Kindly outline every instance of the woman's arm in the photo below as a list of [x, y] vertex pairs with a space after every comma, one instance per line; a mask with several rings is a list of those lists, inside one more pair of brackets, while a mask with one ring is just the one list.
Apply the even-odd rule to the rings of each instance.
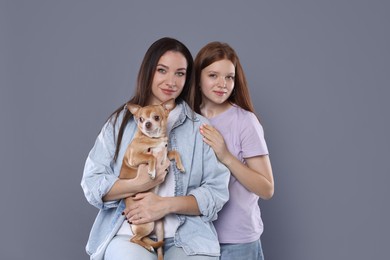
[[114, 130], [111, 120], [104, 125], [104, 126], [98, 136], [93, 147], [88, 156], [85, 165], [81, 185], [88, 202], [99, 209], [104, 209], [114, 207], [118, 205], [120, 199], [133, 195], [139, 192], [143, 192], [150, 189], [164, 181], [166, 174], [165, 170], [170, 164], [168, 158], [163, 165], [160, 165], [162, 157], [158, 156], [158, 164], [156, 169], [158, 174], [155, 180], [151, 180], [147, 172], [147, 167], [144, 165], [139, 167], [138, 177], [131, 179], [118, 179], [118, 174], [113, 171], [112, 162], [115, 151], [116, 145], [114, 141]]
[[203, 221], [208, 222], [215, 220], [217, 217], [217, 212], [221, 209], [228, 199], [229, 195], [228, 190], [228, 185], [230, 173], [226, 166], [219, 162], [210, 146], [201, 142], [201, 135], [195, 132], [193, 142], [199, 144], [195, 152], [189, 157], [195, 160], [199, 160], [191, 173], [185, 173], [191, 175], [190, 184], [193, 188], [188, 190], [186, 196], [162, 197], [152, 193], [143, 193], [137, 194], [134, 198], [134, 202], [132, 206], [123, 211], [129, 221], [138, 224], [160, 219], [168, 214], [178, 214], [194, 216], [201, 216]]
[[169, 214], [173, 213], [187, 215], [200, 215], [200, 213], [197, 202], [194, 196], [162, 197], [151, 192], [141, 193], [137, 194], [134, 198], [134, 203], [130, 207], [125, 209], [124, 213], [129, 221], [134, 224], [141, 224], [153, 221], [160, 219]]
[[213, 127], [209, 125], [201, 125], [200, 131], [204, 138], [204, 141], [212, 147], [219, 160], [228, 167], [231, 172], [235, 177], [243, 186], [263, 199], [269, 199], [273, 196], [274, 190], [274, 182], [271, 164], [268, 155], [258, 156], [245, 159], [246, 165], [240, 161], [233, 155], [229, 151], [226, 146], [223, 136]]
[[166, 169], [169, 167], [170, 163], [168, 159], [161, 165], [161, 163], [163, 156], [159, 156], [160, 154], [157, 157], [156, 168], [157, 174], [154, 180], [150, 179], [148, 172], [148, 168], [146, 164], [139, 165], [138, 170], [137, 177], [133, 179], [119, 179], [116, 181], [108, 192], [108, 193], [103, 196], [103, 202], [117, 200], [132, 196], [140, 192], [147, 191], [160, 184], [164, 181], [167, 173]]

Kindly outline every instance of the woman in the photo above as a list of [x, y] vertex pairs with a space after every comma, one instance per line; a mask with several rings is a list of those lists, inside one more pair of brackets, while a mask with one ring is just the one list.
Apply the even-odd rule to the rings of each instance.
[[199, 89], [195, 96], [195, 111], [208, 118], [212, 126], [206, 124], [201, 126], [200, 131], [204, 138], [204, 141], [212, 147], [220, 161], [228, 167], [231, 173], [229, 186], [230, 198], [219, 214], [219, 218], [214, 222], [221, 246], [221, 260], [244, 259], [263, 259], [263, 254], [260, 239], [263, 229], [258, 199], [269, 199], [273, 196], [274, 184], [272, 170], [262, 127], [254, 113], [244, 73], [238, 57], [233, 49], [228, 44], [217, 42], [212, 42], [203, 47], [196, 56], [194, 65], [195, 71], [195, 85]]
[[[190, 90], [193, 72], [193, 62], [191, 54], [185, 45], [173, 38], [162, 38], [151, 45], [146, 53], [139, 71], [135, 95], [128, 101], [142, 106], [161, 103], [172, 98], [176, 101], [175, 108], [170, 112], [168, 122], [169, 143], [168, 148], [177, 150], [180, 154], [186, 173], [180, 173], [173, 162], [169, 168], [169, 162], [157, 162], [157, 178], [152, 181], [148, 176], [146, 166], [140, 166], [138, 171], [145, 171], [134, 179], [118, 179], [124, 153], [136, 130], [136, 124], [130, 112], [121, 105], [111, 116], [104, 126], [87, 158], [81, 184], [88, 201], [100, 210], [91, 231], [86, 249], [92, 259], [156, 259], [156, 255], [134, 243], [128, 242], [132, 235], [128, 222], [140, 224], [164, 218], [165, 226], [165, 259], [217, 259], [220, 251], [217, 235], [212, 223], [217, 217], [217, 213], [228, 199], [228, 188], [229, 172], [227, 168], [219, 163], [212, 149], [203, 143], [198, 128], [206, 120], [193, 112], [187, 103], [191, 104]], [[134, 195], [135, 205], [126, 210], [122, 199]], [[146, 191], [161, 183], [158, 195]], [[168, 166], [169, 173], [165, 174]]]

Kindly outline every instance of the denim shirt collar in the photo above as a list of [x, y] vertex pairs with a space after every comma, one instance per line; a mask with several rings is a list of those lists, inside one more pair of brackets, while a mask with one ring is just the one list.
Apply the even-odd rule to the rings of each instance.
[[182, 124], [185, 120], [187, 118], [192, 121], [195, 122], [199, 121], [200, 120], [196, 113], [194, 112], [184, 100], [181, 99], [177, 101], [177, 105], [183, 106], [182, 107], [183, 113], [180, 114], [179, 118], [175, 124], [174, 123], [174, 127], [175, 127]]

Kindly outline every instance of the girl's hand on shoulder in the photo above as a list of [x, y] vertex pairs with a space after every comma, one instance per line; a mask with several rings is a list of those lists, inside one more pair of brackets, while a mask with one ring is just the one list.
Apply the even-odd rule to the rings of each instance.
[[201, 133], [203, 137], [203, 141], [210, 145], [211, 147], [214, 151], [217, 157], [222, 163], [226, 164], [230, 158], [231, 154], [227, 148], [223, 137], [218, 130], [214, 127], [210, 125], [204, 124], [203, 123], [200, 127], [200, 133]]

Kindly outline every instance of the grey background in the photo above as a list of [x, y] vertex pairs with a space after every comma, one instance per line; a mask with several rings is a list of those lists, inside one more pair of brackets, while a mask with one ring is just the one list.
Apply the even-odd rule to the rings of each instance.
[[87, 259], [84, 247], [97, 210], [86, 202], [79, 184], [85, 159], [106, 117], [131, 95], [141, 60], [148, 46], [160, 37], [171, 36], [183, 41], [195, 55], [204, 44], [214, 40], [226, 41], [236, 49], [247, 75], [253, 100], [264, 127], [273, 166], [276, 188], [273, 200], [260, 202], [266, 229], [261, 239], [267, 260], [388, 259], [390, 206], [389, 172], [390, 145], [389, 98], [390, 94], [389, 13], [390, 3], [386, 1], [337, 0], [321, 1], [86, 1], [11, 1], [0, 1], [0, 138], [1, 182], [0, 259]]

